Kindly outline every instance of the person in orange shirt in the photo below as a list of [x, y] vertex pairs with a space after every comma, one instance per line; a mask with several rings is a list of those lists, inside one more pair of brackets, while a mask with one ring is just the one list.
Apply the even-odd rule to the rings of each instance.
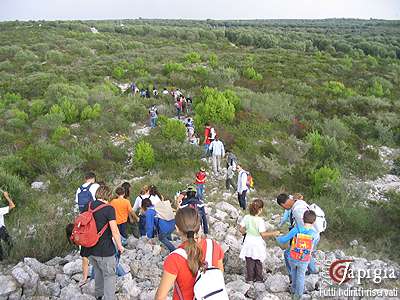
[[125, 193], [125, 189], [122, 187], [118, 187], [115, 192], [117, 196], [117, 198], [112, 200], [110, 203], [112, 207], [114, 207], [116, 214], [116, 220], [120, 233], [123, 238], [127, 239], [126, 228], [127, 226], [128, 216], [131, 221], [136, 218], [135, 217], [130, 201], [124, 198]]

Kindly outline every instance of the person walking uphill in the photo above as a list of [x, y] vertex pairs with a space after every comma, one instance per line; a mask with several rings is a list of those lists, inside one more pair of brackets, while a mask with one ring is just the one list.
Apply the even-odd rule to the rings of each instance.
[[[200, 238], [198, 234], [200, 229], [201, 222], [200, 217], [196, 210], [190, 207], [186, 207], [177, 211], [175, 218], [178, 233], [181, 237], [183, 242], [175, 251], [168, 255], [164, 263], [164, 269], [160, 284], [156, 293], [155, 300], [166, 300], [170, 289], [174, 287], [173, 300], [192, 300], [195, 296], [195, 283], [197, 272], [202, 268], [207, 257], [210, 258], [211, 265], [223, 272], [223, 262], [224, 254], [220, 245], [216, 242], [212, 240], [207, 240]], [[211, 299], [226, 299], [228, 298], [215, 296]], [[212, 245], [211, 249], [207, 245]]]
[[85, 207], [85, 211], [89, 209], [92, 210], [99, 209], [93, 214], [96, 224], [97, 232], [101, 232], [102, 228], [106, 228], [103, 234], [99, 239], [95, 246], [88, 248], [90, 262], [93, 266], [95, 274], [95, 299], [112, 300], [116, 299], [115, 295], [116, 285], [116, 278], [115, 269], [116, 271], [115, 248], [113, 238], [119, 252], [122, 253], [124, 249], [121, 243], [121, 239], [116, 220], [115, 209], [107, 203], [111, 198], [112, 194], [110, 189], [106, 186], [100, 186], [96, 193], [96, 200], [90, 203]]
[[240, 207], [244, 210], [246, 209], [246, 196], [248, 189], [247, 183], [247, 179], [248, 173], [242, 168], [240, 164], [237, 164], [238, 177], [237, 186], [238, 199]]
[[211, 142], [209, 149], [212, 153], [212, 157], [213, 171], [215, 175], [219, 174], [222, 170], [221, 165], [221, 161], [222, 159], [225, 155], [225, 151], [223, 143], [220, 141], [218, 136], [215, 136], [215, 140]]
[[4, 215], [8, 214], [10, 210], [11, 210], [16, 207], [15, 206], [14, 202], [13, 202], [8, 193], [4, 191], [3, 194], [8, 203], [8, 206], [0, 208], [0, 261], [4, 260], [4, 256], [3, 249], [1, 243], [2, 240], [6, 243], [9, 249], [13, 246], [12, 245], [11, 239], [6, 229], [4, 219]]

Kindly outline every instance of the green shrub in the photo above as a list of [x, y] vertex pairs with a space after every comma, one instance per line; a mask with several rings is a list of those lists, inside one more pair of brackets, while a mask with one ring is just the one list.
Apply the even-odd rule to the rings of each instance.
[[173, 140], [177, 140], [175, 141], [181, 142], [185, 141], [186, 137], [186, 128], [182, 122], [178, 120], [172, 119], [167, 119], [165, 123], [164, 121], [161, 127], [161, 132], [164, 138], [168, 140], [172, 139]]
[[53, 134], [51, 138], [53, 143], [57, 143], [64, 139], [65, 139], [70, 136], [70, 129], [62, 126], [60, 126], [55, 129]]
[[71, 101], [66, 99], [61, 104], [61, 110], [65, 117], [65, 121], [69, 124], [71, 124], [78, 121], [79, 113], [79, 111], [75, 104]]
[[197, 63], [201, 62], [201, 57], [199, 53], [195, 52], [191, 52], [185, 55], [185, 61], [188, 63]]
[[243, 76], [248, 79], [252, 80], [261, 81], [263, 78], [262, 74], [258, 73], [253, 67], [247, 67], [243, 72]]
[[[0, 189], [9, 192], [10, 196], [15, 200], [17, 204], [26, 202], [29, 197], [29, 187], [25, 181], [20, 177], [16, 175], [9, 173], [6, 169], [0, 168]], [[1, 192], [0, 194], [0, 199], [3, 197]], [[0, 204], [0, 208], [4, 205]]]
[[47, 52], [46, 57], [46, 58], [48, 61], [50, 63], [58, 65], [66, 64], [67, 62], [65, 56], [62, 52], [55, 50], [51, 50]]
[[197, 124], [203, 124], [207, 122], [214, 122], [227, 123], [232, 122], [235, 116], [235, 107], [224, 94], [215, 89], [206, 87], [202, 89], [201, 99], [203, 100], [195, 107], [196, 115], [195, 119]]
[[341, 175], [339, 170], [327, 167], [323, 167], [313, 171], [311, 175], [312, 183], [312, 190], [314, 195], [320, 195], [327, 191], [327, 190], [336, 189], [340, 181], [340, 179]]
[[99, 118], [101, 114], [101, 108], [100, 104], [96, 103], [93, 107], [89, 106], [86, 106], [81, 113], [80, 119], [83, 120], [93, 120]]
[[154, 151], [151, 145], [151, 144], [148, 143], [144, 141], [140, 141], [135, 147], [134, 162], [136, 166], [144, 169], [147, 170], [153, 167], [155, 163], [155, 160]]
[[113, 71], [112, 75], [115, 79], [119, 80], [123, 78], [125, 74], [125, 70], [122, 67], [118, 66], [114, 68]]
[[163, 70], [165, 75], [167, 75], [174, 72], [180, 72], [184, 70], [185, 69], [183, 65], [179, 63], [175, 63], [171, 62], [164, 65], [164, 69]]
[[330, 81], [324, 84], [325, 89], [328, 93], [329, 94], [338, 97], [348, 97], [354, 95], [354, 92], [350, 89], [345, 87], [345, 86], [342, 82], [334, 81]]

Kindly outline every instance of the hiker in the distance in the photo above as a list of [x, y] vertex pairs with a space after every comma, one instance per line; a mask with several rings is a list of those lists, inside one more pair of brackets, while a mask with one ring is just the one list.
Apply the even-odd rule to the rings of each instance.
[[104, 232], [99, 239], [95, 246], [88, 248], [90, 262], [93, 266], [95, 275], [95, 295], [96, 299], [113, 300], [115, 299], [116, 284], [116, 267], [115, 250], [114, 241], [120, 254], [124, 251], [124, 247], [122, 246], [121, 239], [116, 220], [116, 216], [115, 209], [110, 205], [108, 203], [112, 196], [111, 190], [106, 186], [100, 186], [96, 193], [96, 200], [90, 203], [85, 207], [85, 211], [89, 209], [96, 210], [94, 209], [100, 208], [92, 214], [96, 223], [97, 231], [100, 232], [105, 228]]
[[[211, 257], [207, 253], [207, 249], [212, 248], [211, 265], [219, 269], [223, 272], [223, 262], [224, 254], [220, 245], [215, 241], [202, 239], [199, 234], [201, 223], [200, 217], [195, 209], [187, 207], [177, 211], [175, 218], [177, 230], [183, 242], [178, 248], [183, 250], [176, 250], [168, 255], [164, 263], [164, 271], [154, 300], [166, 300], [171, 289], [174, 288], [173, 296], [173, 300], [194, 299], [194, 287], [197, 272], [203, 266], [206, 257]], [[180, 254], [180, 252], [186, 253], [186, 258]], [[213, 247], [206, 247], [211, 243]]]
[[215, 175], [218, 175], [222, 170], [221, 163], [222, 159], [225, 155], [225, 150], [222, 141], [220, 141], [218, 136], [216, 134], [215, 139], [215, 140], [211, 142], [209, 149], [210, 152], [212, 152], [212, 159], [213, 171]]
[[247, 177], [248, 173], [244, 170], [240, 164], [237, 164], [238, 177], [237, 186], [238, 199], [240, 207], [244, 210], [246, 209], [246, 195], [248, 190], [247, 181]]
[[204, 143], [203, 141], [204, 147], [204, 156], [206, 159], [209, 155], [209, 149], [211, 142], [210, 138], [211, 132], [211, 127], [209, 123], [208, 122], [205, 124], [204, 135]]
[[6, 191], [3, 191], [3, 195], [6, 200], [8, 204], [7, 206], [3, 207], [0, 208], [0, 261], [4, 260], [4, 255], [2, 246], [1, 244], [3, 240], [7, 245], [9, 251], [10, 250], [12, 246], [12, 242], [10, 237], [7, 231], [5, 226], [4, 215], [8, 214], [10, 210], [14, 209], [15, 208], [15, 204]]
[[95, 196], [96, 192], [99, 187], [99, 185], [96, 181], [96, 177], [95, 173], [91, 172], [87, 172], [84, 178], [85, 182], [77, 189], [75, 197], [75, 201], [78, 206], [79, 210], [79, 212], [82, 212], [86, 205], [90, 202], [94, 200], [95, 200]]
[[151, 108], [149, 110], [150, 126], [151, 128], [155, 128], [157, 126], [158, 112], [157, 108], [155, 104], [153, 104]]

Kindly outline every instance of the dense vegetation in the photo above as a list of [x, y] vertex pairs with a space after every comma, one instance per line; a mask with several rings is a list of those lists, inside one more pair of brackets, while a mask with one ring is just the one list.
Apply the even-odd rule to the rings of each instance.
[[[194, 98], [196, 124], [199, 132], [206, 121], [211, 121], [228, 147], [233, 149], [247, 169], [251, 170], [256, 180], [256, 188], [266, 195], [273, 195], [282, 190], [302, 192], [325, 209], [330, 226], [328, 236], [332, 241], [362, 238], [393, 257], [398, 257], [398, 251], [391, 251], [399, 242], [398, 211], [400, 196], [392, 193], [389, 202], [382, 204], [366, 203], [364, 194], [348, 184], [351, 178], [372, 179], [389, 171], [379, 160], [378, 152], [367, 145], [400, 147], [400, 21], [331, 20], [265, 21], [214, 21], [125, 20], [107, 21], [4, 22], [0, 27], [0, 187], [9, 190], [19, 206], [6, 220], [16, 242], [14, 258], [33, 255], [44, 259], [63, 252], [67, 246], [63, 237], [64, 224], [71, 219], [74, 193], [85, 170], [95, 170], [100, 179], [112, 184], [116, 180], [146, 175], [169, 197], [191, 179], [198, 165], [201, 150], [184, 143], [180, 124], [161, 117], [161, 128], [152, 131], [149, 136], [115, 146], [109, 137], [116, 135], [133, 136], [132, 122], [139, 123], [147, 122], [147, 109], [155, 102], [164, 115], [172, 117], [174, 110], [169, 96], [150, 101], [123, 93], [114, 84], [135, 81], [140, 87], [179, 88]], [[50, 183], [47, 193], [31, 191], [30, 183], [36, 180]], [[135, 149], [131, 167], [127, 163], [128, 149]], [[95, 27], [100, 33], [92, 33], [90, 27]]]

